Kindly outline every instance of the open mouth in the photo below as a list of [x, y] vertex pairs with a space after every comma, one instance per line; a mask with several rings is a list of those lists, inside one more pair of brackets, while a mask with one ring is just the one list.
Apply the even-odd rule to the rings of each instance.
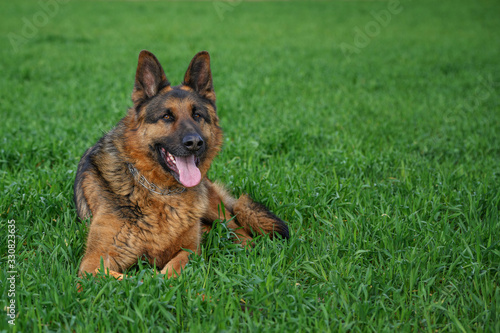
[[199, 159], [196, 155], [180, 156], [175, 156], [167, 151], [163, 147], [159, 147], [159, 151], [162, 158], [169, 170], [173, 174], [177, 181], [181, 183], [184, 187], [193, 187], [199, 184], [201, 180], [201, 173], [198, 167], [199, 165]]

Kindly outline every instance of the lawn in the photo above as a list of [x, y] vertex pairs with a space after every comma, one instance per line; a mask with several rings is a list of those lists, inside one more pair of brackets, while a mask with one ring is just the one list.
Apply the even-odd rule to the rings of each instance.
[[[500, 34], [500, 2], [493, 0], [260, 2], [222, 1], [129, 1], [25, 0], [0, 2], [0, 194], [0, 310], [0, 331], [25, 332], [66, 331], [79, 332], [170, 331], [215, 332], [315, 332], [338, 331], [363, 332], [500, 332]], [[139, 51], [146, 48], [157, 55], [172, 83], [179, 84], [192, 56], [203, 49], [210, 52], [219, 115], [225, 133], [224, 148], [209, 172], [210, 178], [226, 183], [234, 194], [249, 193], [289, 223], [291, 238], [285, 242], [258, 238], [249, 252], [233, 244], [223, 222], [207, 236], [200, 255], [194, 255], [179, 279], [165, 280], [152, 274], [153, 268], [141, 260], [124, 282], [105, 277], [81, 281], [84, 291], [77, 293], [77, 272], [85, 247], [86, 225], [77, 221], [72, 195], [75, 174], [80, 155], [123, 117], [129, 106]]]

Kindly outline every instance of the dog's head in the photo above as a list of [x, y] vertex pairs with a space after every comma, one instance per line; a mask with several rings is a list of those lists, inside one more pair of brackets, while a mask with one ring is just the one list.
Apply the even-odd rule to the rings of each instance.
[[143, 162], [140, 168], [144, 169], [154, 169], [155, 178], [165, 181], [171, 184], [174, 180], [186, 187], [192, 187], [198, 185], [208, 170], [212, 160], [217, 155], [222, 143], [222, 132], [219, 126], [219, 120], [216, 112], [215, 95], [213, 87], [209, 54], [205, 51], [196, 54], [189, 65], [181, 85], [172, 86], [166, 76], [162, 67], [156, 57], [148, 51], [142, 51], [139, 55], [138, 64], [132, 98], [134, 105], [125, 120], [127, 122], [129, 147], [126, 147], [134, 160]]

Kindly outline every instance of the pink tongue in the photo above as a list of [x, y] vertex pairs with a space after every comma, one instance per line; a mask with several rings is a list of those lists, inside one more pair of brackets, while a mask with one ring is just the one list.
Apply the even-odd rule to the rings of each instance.
[[187, 187], [191, 187], [195, 186], [199, 184], [201, 180], [201, 174], [200, 170], [196, 167], [195, 163], [195, 159], [194, 155], [184, 157], [175, 157], [176, 163], [179, 173], [179, 179], [182, 184]]

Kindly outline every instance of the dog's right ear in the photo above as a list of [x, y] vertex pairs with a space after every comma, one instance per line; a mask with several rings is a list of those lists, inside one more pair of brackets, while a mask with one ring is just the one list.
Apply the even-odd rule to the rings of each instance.
[[150, 51], [142, 50], [139, 55], [134, 87], [132, 95], [132, 100], [135, 105], [137, 105], [144, 101], [153, 97], [162, 89], [170, 85], [170, 83], [167, 78], [162, 67], [156, 57]]

